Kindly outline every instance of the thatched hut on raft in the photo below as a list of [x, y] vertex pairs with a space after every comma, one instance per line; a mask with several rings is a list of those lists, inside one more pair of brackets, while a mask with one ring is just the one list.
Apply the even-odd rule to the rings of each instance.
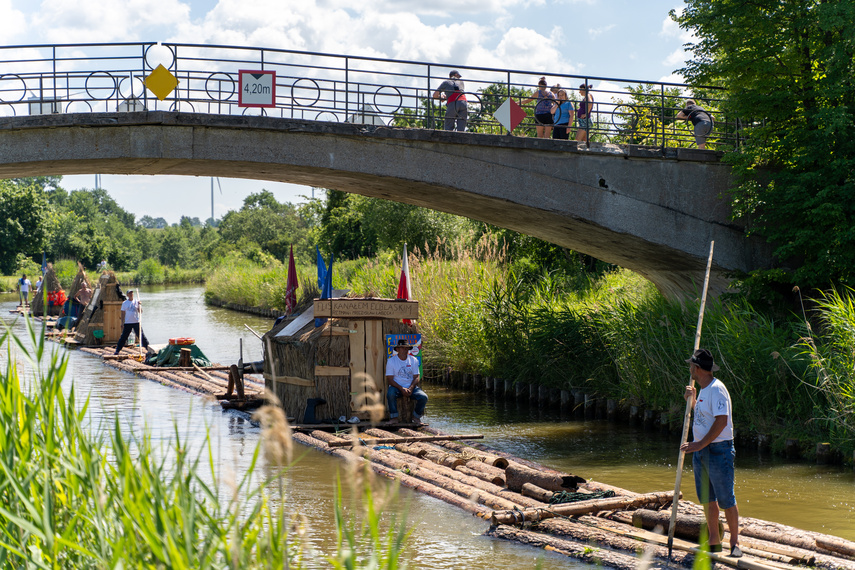
[[79, 344], [87, 346], [108, 345], [117, 343], [122, 333], [121, 305], [125, 298], [121, 291], [114, 272], [105, 272], [100, 276], [97, 286], [79, 320], [75, 331], [75, 341]]
[[[337, 420], [342, 417], [377, 421], [387, 418], [385, 368], [387, 357], [387, 335], [418, 333], [417, 327], [401, 320], [418, 318], [418, 302], [371, 298], [334, 298], [314, 301], [314, 305], [290, 321], [284, 320], [263, 336], [265, 384], [279, 399], [287, 415], [299, 424], [320, 422], [324, 419]], [[399, 406], [402, 422], [408, 421], [409, 406]], [[327, 319], [320, 327], [315, 326], [315, 317]]]
[[44, 277], [40, 288], [33, 296], [31, 304], [31, 312], [33, 316], [56, 316], [60, 315], [65, 298], [65, 294], [57, 277], [52, 263], [47, 263]]

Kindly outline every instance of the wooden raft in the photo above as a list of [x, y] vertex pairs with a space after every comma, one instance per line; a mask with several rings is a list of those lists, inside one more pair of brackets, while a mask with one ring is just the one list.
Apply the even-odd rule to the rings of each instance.
[[[598, 565], [625, 570], [634, 570], [642, 564], [638, 553], [643, 550], [650, 558], [649, 567], [668, 568], [691, 568], [700, 552], [696, 536], [692, 539], [692, 531], [703, 512], [700, 506], [683, 499], [679, 503], [678, 525], [686, 531], [674, 543], [674, 550], [669, 558], [666, 536], [632, 526], [634, 522], [668, 519], [673, 491], [640, 494], [557, 471], [474, 442], [454, 441], [458, 438], [425, 426], [418, 431], [369, 428], [355, 440], [344, 434], [335, 435], [321, 430], [295, 432], [292, 437], [297, 441], [399, 482], [403, 485], [456, 506], [480, 518], [494, 521], [486, 534], [498, 538], [517, 541]], [[709, 555], [717, 564], [750, 570], [781, 570], [798, 565], [826, 570], [855, 570], [855, 557], [844, 556], [855, 544], [838, 538], [744, 517], [741, 522], [740, 546], [745, 554], [742, 558], [729, 558], [729, 534], [724, 533], [725, 554]], [[510, 470], [518, 478], [530, 473], [543, 484], [563, 486], [581, 480], [576, 491], [585, 494], [612, 490], [616, 496], [559, 505], [549, 505], [553, 492], [528, 482], [523, 483], [520, 491], [510, 489], [505, 481]]]
[[[138, 349], [125, 348], [119, 353], [126, 358], [110, 358], [113, 354], [114, 348], [85, 347], [80, 350], [103, 358], [106, 365], [131, 373], [156, 382], [195, 394], [214, 396], [226, 393], [228, 384], [227, 367], [216, 366], [201, 368], [176, 368], [148, 366], [132, 358], [138, 355]], [[259, 378], [248, 375], [244, 377], [246, 398], [259, 398], [263, 396], [264, 384]]]

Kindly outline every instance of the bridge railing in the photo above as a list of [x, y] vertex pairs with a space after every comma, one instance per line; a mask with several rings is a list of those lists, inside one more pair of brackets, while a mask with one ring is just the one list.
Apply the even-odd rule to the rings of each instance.
[[[452, 68], [459, 71], [464, 79], [469, 110], [468, 130], [477, 133], [507, 134], [492, 114], [509, 96], [518, 102], [536, 90], [539, 78], [545, 75], [550, 86], [560, 85], [572, 100], [580, 99], [578, 86], [588, 84], [595, 102], [587, 138], [591, 141], [638, 144], [664, 148], [695, 146], [692, 124], [675, 118], [690, 94], [715, 117], [714, 127], [708, 136], [708, 149], [736, 149], [740, 135], [739, 120], [719, 113], [725, 92], [715, 88], [693, 88], [684, 84], [443, 64], [263, 48], [169, 43], [123, 43], [16, 46], [0, 47], [0, 117], [42, 114], [160, 110], [231, 115], [259, 115], [315, 121], [349, 122], [369, 125], [431, 129], [442, 128], [445, 107], [431, 96]], [[265, 108], [239, 106], [239, 70], [276, 71], [274, 106]], [[161, 64], [179, 80], [176, 88], [161, 102], [146, 88], [144, 81]], [[534, 136], [536, 124], [532, 105], [526, 107], [527, 116], [513, 135]]]

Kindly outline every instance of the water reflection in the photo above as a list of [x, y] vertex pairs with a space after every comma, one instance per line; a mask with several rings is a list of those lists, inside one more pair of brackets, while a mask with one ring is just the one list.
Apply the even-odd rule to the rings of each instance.
[[[618, 424], [595, 421], [578, 421], [554, 411], [536, 409], [518, 401], [494, 400], [484, 395], [458, 392], [427, 385], [431, 397], [427, 418], [434, 427], [454, 433], [476, 432], [485, 434], [485, 443], [529, 459], [589, 478], [641, 492], [673, 490], [678, 435], [667, 437]], [[239, 477], [250, 463], [261, 433], [257, 425], [240, 412], [223, 412], [215, 402], [106, 367], [100, 360], [79, 351], [70, 351], [69, 374], [80, 393], [91, 394], [90, 422], [112, 422], [116, 416], [132, 430], [151, 429], [155, 440], [173, 438], [176, 428], [186, 442], [197, 446], [209, 431], [222, 478]], [[742, 514], [835, 534], [855, 541], [855, 514], [851, 497], [855, 478], [851, 470], [802, 464], [786, 464], [776, 459], [739, 450], [737, 460], [737, 494]], [[399, 500], [389, 508], [408, 515], [417, 525], [409, 552], [416, 567], [443, 569], [490, 566], [533, 568], [536, 557], [542, 557], [544, 570], [581, 566], [557, 555], [481, 536], [488, 524], [438, 500], [402, 488]], [[244, 327], [244, 323], [261, 332], [270, 328], [272, 320], [204, 305], [202, 287], [143, 287], [141, 295], [144, 306], [143, 326], [152, 343], [162, 343], [175, 336], [193, 336], [209, 358], [226, 364], [238, 360], [238, 339], [244, 339], [244, 358], [261, 359], [261, 343]], [[306, 515], [310, 521], [309, 541], [321, 553], [334, 546], [333, 498], [337, 475], [345, 464], [336, 458], [298, 446], [299, 464], [287, 474], [286, 502], [292, 510]], [[0, 310], [5, 319], [18, 300], [12, 295], [0, 296]], [[683, 496], [694, 498], [691, 474], [683, 476]], [[20, 321], [14, 329], [23, 331]]]

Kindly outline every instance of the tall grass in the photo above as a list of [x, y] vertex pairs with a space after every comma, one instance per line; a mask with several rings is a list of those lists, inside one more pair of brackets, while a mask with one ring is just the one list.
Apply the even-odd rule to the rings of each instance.
[[[113, 425], [100, 428], [86, 427], [87, 401], [79, 401], [73, 385], [65, 392], [62, 387], [69, 356], [46, 352], [43, 328], [38, 331], [27, 321], [28, 343], [6, 331], [0, 338], [11, 356], [13, 344], [33, 377], [21, 378], [18, 363], [7, 360], [0, 388], [0, 568], [170, 568], [174, 569], [243, 568], [304, 568], [317, 554], [304, 549], [302, 536], [281, 502], [273, 505], [271, 489], [278, 485], [281, 498], [285, 460], [266, 453], [269, 477], [260, 485], [254, 483], [261, 462], [261, 446], [255, 450], [250, 467], [223, 498], [224, 482], [216, 470], [210, 437], [194, 455], [177, 432], [171, 441], [155, 446], [148, 432], [137, 435], [125, 433], [117, 418]], [[398, 569], [406, 530], [403, 523], [380, 526], [378, 510], [368, 504], [362, 516], [337, 516], [338, 532], [356, 537], [345, 547], [325, 553], [331, 560], [351, 560], [347, 567]], [[265, 431], [265, 450], [278, 447], [277, 442], [290, 441], [288, 433], [275, 425]], [[372, 529], [371, 540], [366, 540], [359, 529], [367, 527]]]

